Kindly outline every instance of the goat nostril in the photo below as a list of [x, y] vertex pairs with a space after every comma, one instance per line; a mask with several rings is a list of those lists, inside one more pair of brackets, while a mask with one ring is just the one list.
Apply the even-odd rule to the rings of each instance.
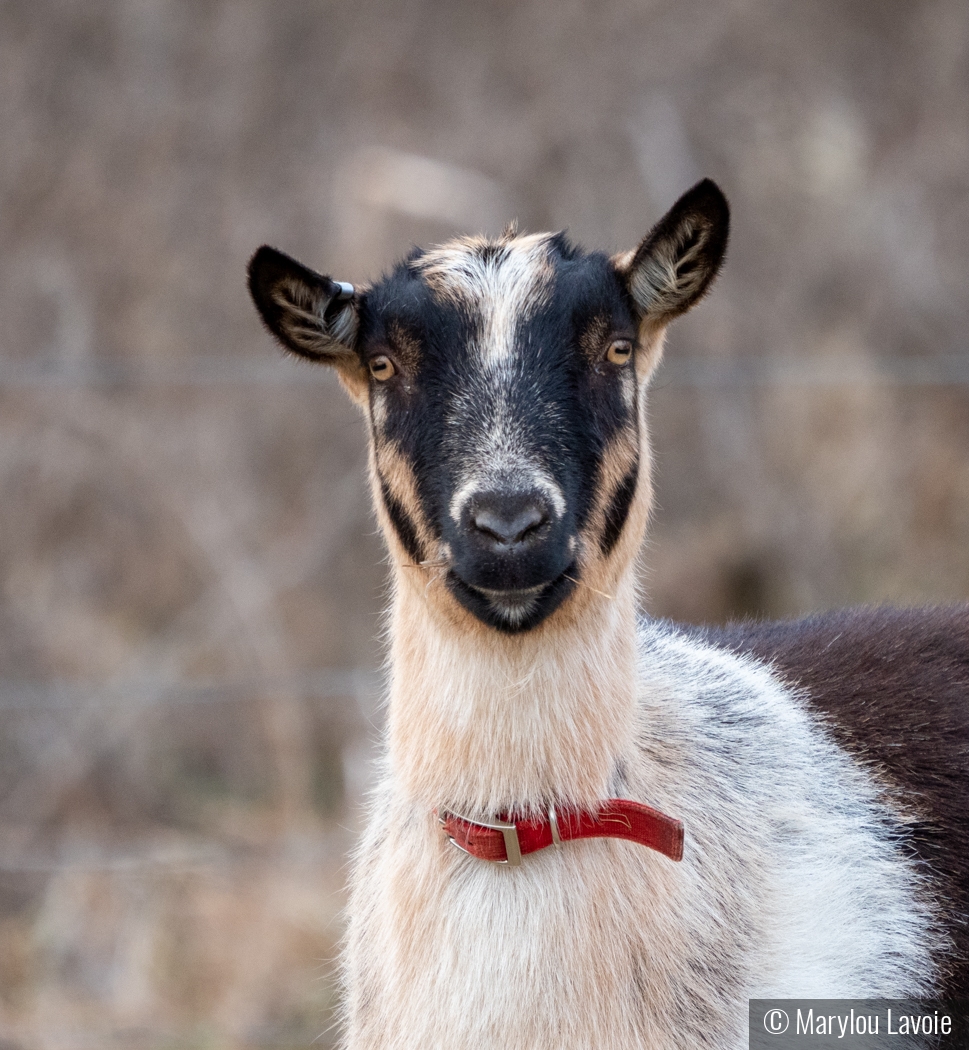
[[544, 525], [549, 518], [542, 508], [534, 504], [529, 504], [511, 516], [506, 516], [486, 507], [480, 509], [471, 516], [471, 523], [474, 528], [503, 546], [510, 546], [521, 542]]

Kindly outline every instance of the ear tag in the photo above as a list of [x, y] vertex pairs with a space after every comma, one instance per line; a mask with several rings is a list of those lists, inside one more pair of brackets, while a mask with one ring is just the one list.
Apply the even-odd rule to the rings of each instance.
[[350, 299], [354, 296], [355, 290], [353, 285], [346, 282], [334, 281], [333, 283], [337, 285], [339, 290], [334, 298], [339, 301], [342, 301]]

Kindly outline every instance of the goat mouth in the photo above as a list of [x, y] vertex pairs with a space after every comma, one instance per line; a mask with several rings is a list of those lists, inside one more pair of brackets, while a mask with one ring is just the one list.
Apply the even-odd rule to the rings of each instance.
[[522, 589], [497, 590], [481, 587], [472, 587], [479, 593], [485, 595], [490, 601], [515, 603], [536, 597], [551, 584], [538, 584], [540, 585]]
[[506, 633], [519, 633], [535, 627], [556, 609], [574, 588], [576, 568], [574, 562], [560, 574], [548, 582], [527, 588], [513, 589], [500, 589], [486, 588], [469, 584], [451, 570], [447, 581], [452, 592], [465, 608], [489, 626]]

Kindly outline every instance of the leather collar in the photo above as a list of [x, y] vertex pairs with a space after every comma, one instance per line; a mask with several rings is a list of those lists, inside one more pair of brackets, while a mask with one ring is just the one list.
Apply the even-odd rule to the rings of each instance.
[[551, 807], [547, 819], [496, 820], [474, 820], [446, 810], [438, 811], [438, 818], [451, 843], [465, 852], [480, 859], [517, 866], [524, 855], [572, 840], [599, 837], [619, 838], [638, 843], [661, 853], [675, 861], [682, 860], [684, 833], [682, 822], [644, 804], [625, 799], [610, 799], [602, 802], [596, 810], [568, 811], [557, 814]]

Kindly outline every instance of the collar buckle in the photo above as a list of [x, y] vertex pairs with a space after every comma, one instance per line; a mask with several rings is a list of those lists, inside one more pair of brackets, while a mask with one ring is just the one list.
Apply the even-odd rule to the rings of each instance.
[[[516, 823], [493, 819], [489, 821], [476, 820], [451, 811], [441, 811], [438, 818], [443, 828], [449, 817], [453, 817], [466, 823], [475, 826], [500, 831], [503, 838], [506, 855], [506, 859], [493, 861], [493, 863], [506, 864], [513, 867], [521, 865], [522, 856]], [[475, 856], [452, 836], [447, 834], [448, 841], [454, 846], [463, 852]]]

